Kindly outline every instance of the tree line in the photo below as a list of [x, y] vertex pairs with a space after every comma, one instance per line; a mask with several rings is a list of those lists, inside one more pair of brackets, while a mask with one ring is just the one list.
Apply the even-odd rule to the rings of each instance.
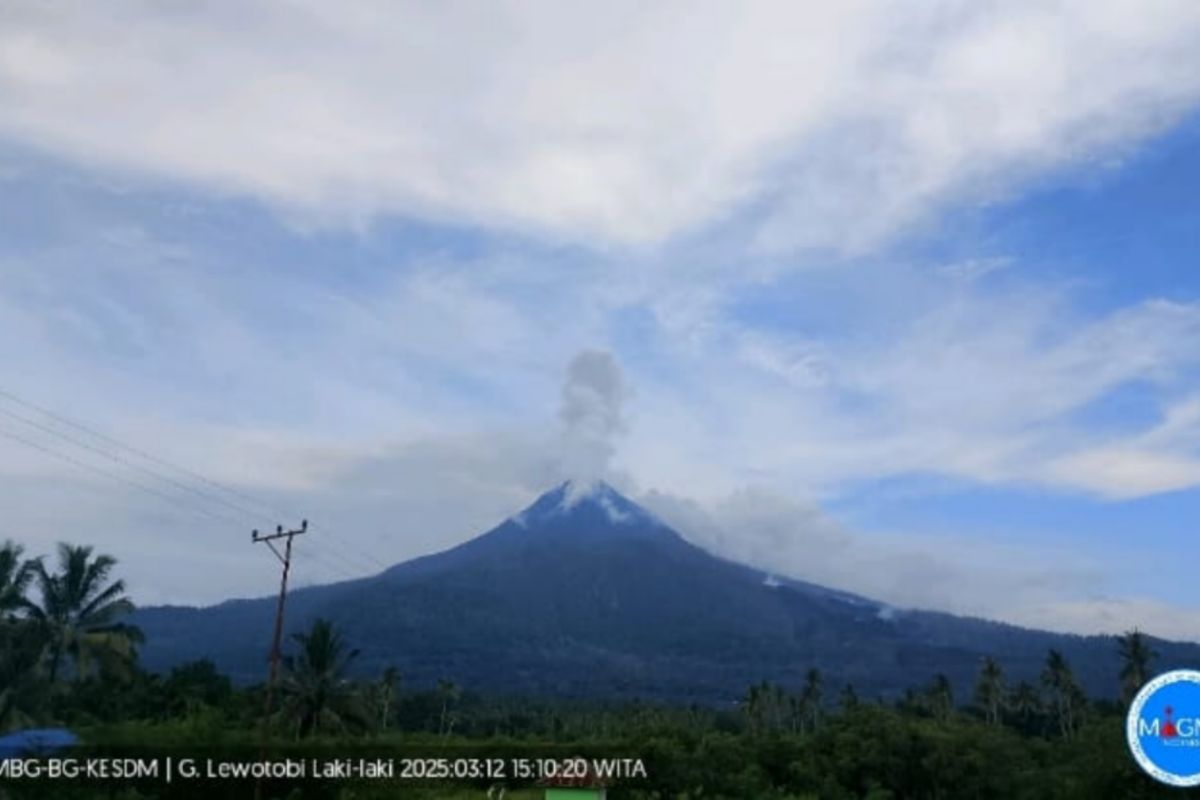
[[[983, 659], [969, 704], [957, 704], [951, 681], [945, 674], [936, 674], [925, 688], [909, 689], [895, 705], [897, 709], [910, 714], [944, 720], [957, 712], [974, 717], [991, 726], [1008, 725], [1027, 734], [1052, 733], [1066, 739], [1075, 736], [1086, 716], [1105, 701], [1094, 702], [1086, 696], [1065, 656], [1058, 649], [1049, 649], [1037, 685], [1023, 680], [1009, 686], [1001, 665], [991, 656]], [[790, 692], [783, 687], [767, 682], [751, 685], [741, 702], [749, 734], [760, 734], [767, 731], [799, 733], [815, 732], [829, 709], [823, 677], [818, 670], [810, 668], [799, 691]], [[1149, 680], [1152, 663], [1157, 656], [1144, 633], [1132, 629], [1115, 640], [1119, 658], [1120, 706], [1126, 706], [1140, 687]], [[853, 686], [846, 683], [837, 695], [837, 707], [845, 713], [861, 703]]]
[[[758, 682], [729, 707], [665, 705], [645, 702], [484, 697], [444, 679], [429, 687], [405, 687], [395, 666], [367, 680], [354, 674], [359, 652], [332, 621], [320, 619], [290, 637], [267, 729], [280, 742], [372, 742], [400, 736], [418, 742], [579, 743], [644, 754], [657, 765], [651, 783], [629, 788], [627, 796], [640, 798], [747, 797], [777, 798], [828, 797], [1154, 797], [1158, 791], [1124, 753], [1121, 709], [1149, 678], [1156, 654], [1146, 636], [1135, 629], [1116, 639], [1121, 694], [1116, 700], [1087, 698], [1061, 651], [1049, 650], [1037, 681], [1009, 681], [1000, 662], [984, 658], [969, 696], [956, 698], [952, 682], [943, 674], [891, 701], [861, 698], [856, 690], [811, 668], [797, 687]], [[0, 733], [34, 725], [65, 724], [97, 741], [254, 742], [263, 724], [263, 686], [237, 687], [208, 660], [182, 664], [163, 675], [145, 672], [136, 661], [142, 634], [126, 620], [134, 608], [122, 581], [113, 577], [117, 561], [86, 546], [60, 544], [53, 559], [26, 556], [19, 544], [0, 544]]]

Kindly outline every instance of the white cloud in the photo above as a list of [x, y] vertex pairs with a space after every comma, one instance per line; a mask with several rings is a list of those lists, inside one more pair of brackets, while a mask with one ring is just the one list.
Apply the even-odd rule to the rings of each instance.
[[1126, 499], [1200, 486], [1200, 459], [1194, 454], [1175, 454], [1132, 449], [1119, 445], [1095, 448], [1072, 454], [1050, 462], [1042, 472], [1048, 480], [1061, 480], [1064, 484], [1089, 490], [1109, 498]]
[[1125, 632], [1136, 628], [1156, 636], [1177, 640], [1200, 641], [1200, 630], [1196, 623], [1198, 609], [1178, 606], [1146, 597], [1103, 597], [1079, 600], [1050, 601], [1023, 607], [1015, 606], [1006, 613], [1012, 621], [1030, 627], [1081, 634], [1112, 634]]
[[1120, 633], [1136, 627], [1158, 636], [1197, 640], [1196, 611], [1148, 598], [1100, 596], [1118, 572], [1103, 559], [1053, 544], [1013, 546], [991, 538], [870, 534], [846, 528], [813, 505], [791, 500], [763, 487], [748, 486], [704, 503], [652, 490], [641, 497], [642, 502], [694, 542], [715, 553], [761, 568], [770, 575], [783, 575], [849, 591], [902, 608], [935, 609], [1050, 630], [1081, 633]]
[[[1015, 283], [1006, 288], [976, 286], [951, 277], [909, 274], [866, 299], [838, 295], [828, 301], [853, 327], [830, 332], [805, 330], [805, 310], [790, 311], [794, 325], [769, 327], [717, 308], [705, 314], [703, 343], [672, 352], [676, 362], [670, 380], [640, 387], [630, 452], [620, 463], [664, 465], [646, 477], [682, 495], [691, 484], [716, 493], [732, 491], [739, 481], [717, 480], [712, 470], [828, 496], [858, 481], [918, 474], [943, 476], [983, 484], [1036, 486], [1124, 499], [1200, 485], [1200, 424], [1191, 392], [1200, 371], [1200, 305], [1159, 301], [1136, 302], [1101, 315], [1080, 313], [1070, 290]], [[1089, 417], [1089, 409], [1132, 387], [1143, 391], [1149, 423], [1132, 416], [1122, 425]]]
[[193, 183], [219, 192], [260, 198], [301, 222], [360, 225], [380, 214], [401, 214], [593, 242], [652, 243], [720, 221], [744, 207], [760, 208], [757, 241], [767, 247], [869, 248], [952, 201], [984, 202], [1023, 178], [1056, 166], [1110, 157], [1181, 114], [1200, 94], [1200, 8], [1187, 0], [972, 3], [615, 3], [592, 5], [513, 1], [480, 6], [381, 2], [172, 6], [127, 0], [102, 4], [6, 4], [0, 14], [0, 136], [87, 163]]
[[[1133, 302], [1099, 315], [1080, 310], [1070, 289], [1028, 285], [1018, 275], [976, 276], [866, 267], [758, 287], [774, 304], [761, 315], [745, 308], [745, 287], [730, 279], [685, 281], [659, 271], [572, 265], [509, 254], [471, 258], [380, 255], [374, 242], [343, 244], [348, 259], [375, 259], [361, 282], [292, 267], [288, 252], [263, 251], [252, 224], [240, 230], [250, 244], [227, 270], [202, 237], [185, 248], [158, 239], [150, 218], [145, 233], [117, 225], [92, 235], [52, 235], [43, 251], [0, 259], [0, 355], [18, 386], [33, 388], [34, 398], [207, 475], [272, 499], [290, 525], [303, 514], [319, 522], [300, 581], [327, 580], [368, 569], [356, 550], [388, 563], [454, 544], [509, 515], [559, 475], [553, 431], [565, 364], [585, 346], [613, 353], [634, 392], [618, 410], [629, 429], [610, 465], [626, 485], [651, 487], [693, 501], [709, 520], [680, 526], [721, 553], [896, 603], [954, 610], [1055, 627], [1103, 625], [1093, 590], [1098, 578], [1127, 576], [1141, 564], [1098, 544], [1090, 562], [1046, 548], [1008, 547], [1003, 532], [963, 536], [875, 535], [844, 529], [815, 509], [779, 501], [779, 495], [826, 498], [863, 480], [934, 473], [970, 483], [1023, 484], [1124, 499], [1194, 484], [1200, 432], [1195, 376], [1200, 360], [1200, 308], [1186, 303]], [[98, 545], [119, 555], [145, 599], [207, 599], [262, 590], [272, 566], [222, 556], [219, 581], [193, 568], [221, 542], [238, 551], [257, 519], [209, 520], [16, 448], [0, 448], [11, 532], [47, 552], [53, 540], [87, 528]], [[1143, 388], [1157, 418], [1142, 429], [1113, 429], [1082, 412], [1132, 384]], [[51, 502], [23, 491], [22, 476], [74, 481]], [[601, 403], [600, 429], [609, 431], [615, 405]], [[323, 538], [325, 526], [354, 545]], [[66, 503], [73, 490], [90, 500]]]
[[1144, 432], [1117, 437], [1098, 445], [1082, 448], [1053, 459], [1047, 463], [1041, 473], [1046, 480], [1077, 486], [1109, 498], [1126, 499], [1200, 486], [1200, 397], [1187, 396], [1166, 406], [1158, 423]]
[[[241, 481], [309, 485], [320, 472], [279, 471], [238, 453], [268, 451], [263, 441], [297, 442], [336, 464], [339, 452], [370, 455], [378, 445], [467, 430], [547, 426], [553, 418], [563, 365], [583, 348], [602, 346], [616, 354], [638, 396], [621, 411], [629, 431], [612, 466], [651, 484], [710, 497], [759, 480], [826, 496], [855, 481], [921, 473], [988, 483], [1021, 483], [1127, 498], [1195, 485], [1200, 454], [1199, 406], [1188, 393], [1200, 366], [1200, 309], [1190, 303], [1138, 301], [1099, 316], [1078, 310], [1071, 290], [1009, 280], [1001, 285], [897, 268], [861, 268], [837, 290], [829, 275], [819, 278], [825, 294], [806, 299], [806, 283], [781, 289], [764, 321], [739, 306], [740, 288], [721, 282], [693, 284], [585, 268], [556, 273], [536, 260], [417, 258], [375, 274], [363, 285], [272, 272], [271, 264], [241, 263], [235, 272], [217, 270], [199, 242], [190, 254], [148, 235], [98, 236], [69, 236], [32, 262], [10, 258], [0, 263], [0, 353], [22, 383], [44, 387], [38, 398], [53, 406], [86, 390], [90, 418], [136, 441], [180, 441], [191, 463]], [[1163, 419], [1144, 430], [1114, 429], [1086, 418], [1087, 408], [1130, 386], [1144, 387]], [[809, 326], [821, 317], [855, 321], [851, 328]], [[277, 463], [301, 464], [282, 447]], [[785, 314], [786, 326], [766, 321]]]

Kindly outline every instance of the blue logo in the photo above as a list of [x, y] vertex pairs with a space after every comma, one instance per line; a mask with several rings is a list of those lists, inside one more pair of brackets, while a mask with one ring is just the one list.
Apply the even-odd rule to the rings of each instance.
[[1178, 670], [1162, 674], [1146, 684], [1135, 697], [1128, 712], [1126, 730], [1128, 744], [1136, 761], [1147, 774], [1168, 785], [1186, 787], [1200, 785], [1200, 671]]

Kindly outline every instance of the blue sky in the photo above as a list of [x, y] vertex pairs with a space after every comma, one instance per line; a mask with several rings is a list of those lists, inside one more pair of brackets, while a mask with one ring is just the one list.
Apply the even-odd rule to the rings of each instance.
[[30, 423], [63, 430], [31, 408], [0, 399], [0, 445], [6, 530], [38, 553], [80, 532], [120, 558], [143, 602], [204, 602], [263, 591], [274, 566], [244, 544], [248, 528], [305, 516], [321, 521], [299, 568], [302, 583], [339, 579], [458, 542], [512, 513], [562, 477], [604, 475], [705, 546], [762, 567], [908, 605], [938, 608], [1065, 630], [1115, 632], [1134, 625], [1166, 635], [1199, 639], [1189, 566], [1200, 494], [1200, 284], [1195, 268], [1200, 164], [1200, 14], [1188, 3], [929, 4], [917, 12], [889, 4], [689, 6], [632, 4], [567, 12], [555, 3], [498, 3], [488, 9], [363, 2], [342, 10], [315, 3], [178, 10], [125, 1], [105, 9], [28, 6], [0, 11], [0, 344], [5, 390], [272, 505], [258, 516], [178, 493], [127, 450], [117, 461]]

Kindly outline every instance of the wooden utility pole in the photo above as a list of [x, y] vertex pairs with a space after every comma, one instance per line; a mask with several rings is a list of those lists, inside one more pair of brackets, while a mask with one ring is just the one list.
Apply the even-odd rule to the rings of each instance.
[[[281, 653], [281, 639], [283, 627], [284, 612], [291, 558], [293, 537], [307, 532], [307, 520], [303, 520], [299, 529], [285, 531], [281, 525], [271, 534], [261, 535], [258, 530], [252, 531], [252, 539], [254, 543], [264, 542], [282, 563], [282, 574], [271, 648], [269, 656], [270, 664], [266, 692], [264, 720], [269, 717], [272, 708], [274, 688], [277, 678]], [[282, 553], [277, 549], [274, 540], [285, 539], [284, 549]]]

